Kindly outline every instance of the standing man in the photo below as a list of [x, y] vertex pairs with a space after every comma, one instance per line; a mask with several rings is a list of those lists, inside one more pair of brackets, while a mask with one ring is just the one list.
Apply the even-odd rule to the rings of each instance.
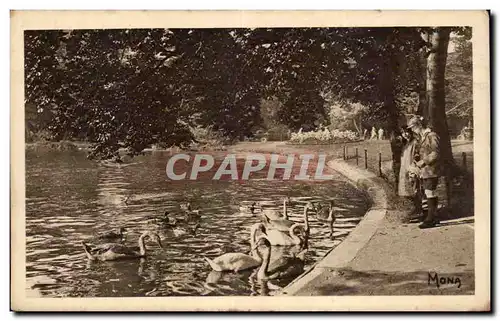
[[440, 156], [439, 137], [434, 131], [427, 127], [424, 128], [422, 124], [422, 117], [416, 116], [409, 121], [408, 128], [412, 130], [416, 135], [418, 142], [416, 147], [415, 164], [420, 170], [421, 185], [424, 191], [424, 194], [427, 201], [427, 215], [424, 216], [423, 221], [418, 227], [422, 229], [433, 227], [440, 222], [437, 216], [437, 210], [438, 200], [436, 192], [438, 181], [440, 176], [439, 169]]
[[378, 131], [378, 140], [383, 140], [384, 138], [384, 129], [381, 127]]
[[373, 140], [377, 138], [377, 132], [375, 127], [372, 127], [370, 140]]

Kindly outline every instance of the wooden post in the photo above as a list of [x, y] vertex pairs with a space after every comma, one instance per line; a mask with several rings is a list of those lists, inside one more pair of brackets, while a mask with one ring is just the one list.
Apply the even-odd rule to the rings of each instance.
[[350, 159], [349, 158], [348, 153], [348, 148], [349, 147], [345, 146], [345, 150], [346, 160]]
[[367, 149], [364, 150], [365, 158], [365, 169], [368, 169], [367, 154]]
[[343, 151], [343, 159], [346, 160], [346, 146], [344, 146]]
[[379, 176], [382, 176], [382, 157], [380, 151], [379, 153], [379, 163], [378, 161], [379, 169]]
[[358, 150], [358, 148], [355, 149], [356, 164], [357, 165], [359, 165]]
[[467, 169], [466, 153], [465, 152], [462, 152], [462, 161], [464, 169], [467, 170]]

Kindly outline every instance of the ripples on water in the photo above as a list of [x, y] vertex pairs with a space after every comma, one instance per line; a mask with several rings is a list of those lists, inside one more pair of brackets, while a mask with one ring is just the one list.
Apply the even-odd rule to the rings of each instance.
[[[251, 271], [237, 274], [212, 272], [202, 256], [213, 258], [227, 252], [249, 253], [249, 226], [260, 221], [258, 216], [239, 212], [239, 205], [245, 201], [274, 200], [280, 206], [282, 197], [311, 196], [335, 200], [339, 221], [336, 227], [335, 240], [330, 240], [328, 228], [320, 224], [310, 215], [311, 234], [305, 270], [345, 238], [366, 211], [367, 205], [364, 196], [336, 173], [330, 181], [267, 181], [263, 180], [235, 181], [166, 181], [165, 167], [169, 154], [165, 152], [156, 152], [134, 159], [137, 165], [118, 168], [101, 166], [86, 159], [84, 152], [66, 152], [34, 153], [28, 152], [26, 168], [26, 213], [27, 271], [28, 295], [56, 297], [230, 295], [272, 295], [292, 280], [262, 282], [254, 279]], [[126, 244], [134, 246], [143, 231], [152, 229], [161, 233], [164, 250], [152, 243], [147, 243], [148, 258], [110, 262], [88, 262], [80, 243], [94, 235], [118, 227], [127, 227]], [[150, 222], [152, 218], [160, 216], [165, 210], [177, 211], [179, 202], [190, 201], [194, 207], [203, 210], [197, 234], [176, 235]], [[292, 220], [302, 222], [302, 206], [290, 208]], [[272, 253], [273, 258], [292, 249], [277, 246]]]

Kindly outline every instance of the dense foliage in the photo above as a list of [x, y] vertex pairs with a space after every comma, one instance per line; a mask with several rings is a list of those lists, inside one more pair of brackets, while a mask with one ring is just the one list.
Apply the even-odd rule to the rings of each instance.
[[[26, 31], [25, 36], [25, 56], [26, 128], [31, 138], [85, 140], [93, 144], [91, 156], [106, 158], [116, 156], [119, 148], [126, 148], [130, 155], [135, 155], [151, 144], [166, 146], [184, 146], [200, 140], [201, 134], [206, 133], [211, 141], [224, 139], [229, 141], [250, 138], [265, 130], [278, 140], [293, 132], [315, 131], [321, 126], [360, 133], [373, 125], [385, 127], [389, 131], [395, 129], [404, 113], [415, 112], [425, 85], [425, 69], [422, 64], [426, 47], [421, 28], [278, 28], [274, 29], [176, 29], [60, 30]], [[447, 86], [447, 109], [471, 98], [472, 89], [470, 37], [461, 29], [454, 58], [448, 61]], [[467, 117], [467, 102], [454, 110], [461, 117]]]
[[473, 117], [473, 94], [472, 90], [473, 86], [472, 67], [472, 43], [467, 35], [454, 37], [455, 51], [448, 55], [446, 70], [446, 112], [451, 134], [458, 135], [464, 127], [468, 125], [469, 121], [471, 122]]
[[314, 131], [303, 132], [299, 130], [298, 132], [291, 134], [290, 142], [294, 144], [327, 144], [339, 142], [351, 142], [359, 140], [360, 138], [357, 133], [347, 130], [343, 131], [335, 129], [331, 130], [327, 128], [320, 128]]

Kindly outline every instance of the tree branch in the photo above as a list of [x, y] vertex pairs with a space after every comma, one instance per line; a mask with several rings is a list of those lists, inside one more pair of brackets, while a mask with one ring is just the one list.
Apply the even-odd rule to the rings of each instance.
[[447, 111], [446, 112], [447, 115], [451, 113], [454, 110], [461, 106], [469, 101], [471, 101], [471, 99], [466, 99], [466, 100], [460, 103], [449, 110]]

